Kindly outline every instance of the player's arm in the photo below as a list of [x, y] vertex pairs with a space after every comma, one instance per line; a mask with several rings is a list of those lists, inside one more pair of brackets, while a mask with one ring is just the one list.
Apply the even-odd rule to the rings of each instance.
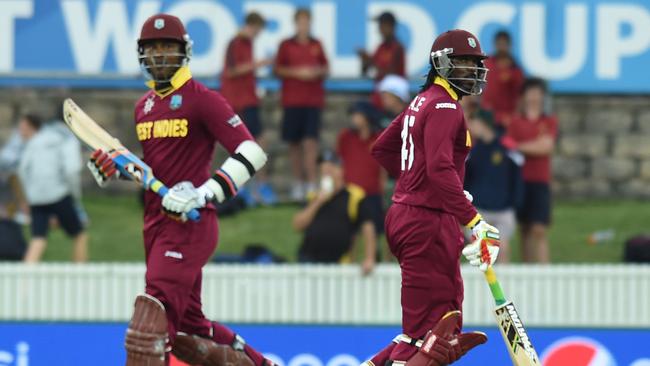
[[424, 144], [426, 160], [426, 167], [428, 179], [437, 190], [444, 209], [448, 212], [454, 213], [459, 222], [466, 227], [472, 230], [473, 236], [478, 240], [463, 249], [463, 253], [472, 265], [479, 266], [482, 271], [487, 270], [487, 266], [495, 261], [498, 254], [498, 246], [499, 234], [498, 230], [483, 220], [466, 195], [454, 165], [453, 158], [454, 141], [463, 122], [458, 110], [442, 108], [443, 109], [430, 109], [425, 112], [426, 123], [424, 129]]
[[376, 263], [377, 251], [377, 235], [375, 225], [372, 219], [372, 211], [366, 198], [359, 203], [359, 217], [361, 221], [361, 233], [364, 244], [364, 258], [361, 265], [363, 274], [366, 275], [370, 274], [374, 269]]
[[220, 94], [211, 91], [205, 94], [198, 107], [199, 117], [203, 123], [208, 133], [228, 151], [230, 155], [213, 176], [198, 187], [194, 187], [191, 182], [181, 182], [175, 185], [163, 199], [162, 204], [164, 209], [169, 213], [180, 216], [184, 222], [185, 214], [194, 209], [202, 208], [210, 201], [222, 202], [235, 196], [240, 188], [258, 171], [264, 166], [268, 157], [261, 147], [257, 144], [244, 124]]
[[398, 177], [401, 171], [401, 153], [402, 141], [401, 134], [404, 112], [402, 112], [397, 116], [378, 138], [372, 147], [371, 154], [388, 173], [393, 177]]
[[264, 59], [254, 61], [250, 59], [245, 55], [237, 50], [233, 43], [231, 42], [226, 53], [226, 57], [225, 61], [227, 67], [224, 68], [224, 75], [228, 78], [235, 78], [249, 73], [258, 69], [258, 68], [266, 66], [270, 64], [272, 60]]

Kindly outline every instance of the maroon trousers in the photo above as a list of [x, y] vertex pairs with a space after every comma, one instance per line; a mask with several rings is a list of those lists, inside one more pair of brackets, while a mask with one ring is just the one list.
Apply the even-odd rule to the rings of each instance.
[[[424, 208], [400, 204], [393, 204], [388, 211], [386, 219], [386, 234], [390, 249], [399, 262], [401, 268], [402, 280], [401, 296], [403, 333], [413, 338], [423, 338], [449, 310], [461, 310], [463, 298], [463, 285], [459, 263], [463, 242], [463, 236], [458, 222], [453, 215]], [[406, 361], [416, 352], [416, 348], [405, 343], [400, 343], [391, 351], [390, 360]]]
[[[146, 293], [155, 297], [164, 304], [168, 322], [168, 335], [172, 345], [178, 331], [210, 338], [220, 344], [232, 344], [236, 334], [221, 324], [208, 320], [203, 313], [201, 301], [202, 268], [208, 261], [216, 248], [218, 239], [218, 225], [215, 210], [201, 210], [201, 221], [183, 223], [168, 219], [145, 230], [144, 235], [146, 266]], [[245, 352], [258, 366], [263, 364], [265, 358], [247, 345]]]

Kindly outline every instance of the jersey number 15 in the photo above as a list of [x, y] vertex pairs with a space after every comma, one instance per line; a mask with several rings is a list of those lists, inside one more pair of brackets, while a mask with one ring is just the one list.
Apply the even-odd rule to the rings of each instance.
[[412, 134], [410, 133], [409, 129], [413, 127], [415, 122], [415, 116], [404, 115], [403, 128], [401, 132], [402, 141], [401, 156], [401, 171], [410, 170], [413, 164], [414, 154], [414, 146]]

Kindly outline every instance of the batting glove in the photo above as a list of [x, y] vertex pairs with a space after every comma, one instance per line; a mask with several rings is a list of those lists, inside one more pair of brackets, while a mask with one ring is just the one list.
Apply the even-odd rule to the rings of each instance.
[[101, 187], [105, 187], [107, 185], [109, 180], [119, 177], [120, 174], [113, 161], [107, 153], [101, 149], [97, 149], [92, 154], [87, 164], [87, 168], [89, 169], [98, 185]]
[[173, 218], [184, 222], [187, 221], [187, 215], [191, 210], [205, 207], [207, 203], [214, 198], [214, 194], [205, 184], [197, 188], [190, 181], [183, 181], [185, 182], [180, 182], [173, 186], [163, 198], [162, 203], [163, 209], [167, 214]]
[[498, 229], [488, 224], [484, 220], [480, 219], [477, 224], [471, 228], [474, 241], [463, 249], [462, 253], [467, 259], [471, 265], [479, 267], [481, 271], [485, 272], [489, 266], [495, 262], [498, 256], [499, 250], [499, 245], [500, 237]]

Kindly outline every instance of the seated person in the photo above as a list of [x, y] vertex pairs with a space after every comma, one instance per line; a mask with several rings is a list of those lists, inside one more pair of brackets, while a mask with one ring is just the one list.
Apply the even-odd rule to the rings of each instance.
[[320, 188], [309, 200], [307, 206], [293, 217], [293, 225], [296, 230], [304, 232], [303, 242], [299, 250], [299, 261], [303, 262], [332, 263], [344, 263], [353, 246], [356, 231], [360, 231], [364, 242], [364, 259], [362, 263], [362, 270], [364, 274], [368, 274], [373, 270], [375, 263], [377, 239], [371, 211], [368, 206], [363, 189], [352, 184], [345, 186], [342, 169], [336, 156], [333, 152], [327, 151], [318, 158], [320, 174]]

